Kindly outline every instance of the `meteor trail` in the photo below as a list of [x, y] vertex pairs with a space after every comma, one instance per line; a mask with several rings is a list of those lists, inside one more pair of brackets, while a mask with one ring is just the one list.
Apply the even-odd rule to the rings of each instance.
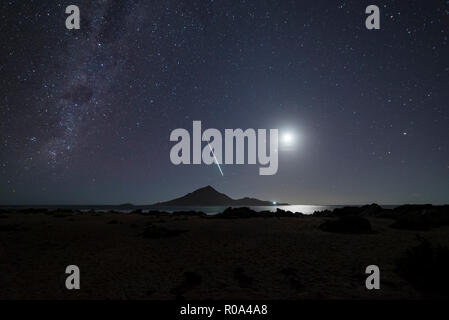
[[208, 145], [212, 153], [215, 160], [215, 162], [217, 165], [222, 176], [224, 176], [222, 170], [218, 161], [213, 150], [210, 145], [208, 141]]

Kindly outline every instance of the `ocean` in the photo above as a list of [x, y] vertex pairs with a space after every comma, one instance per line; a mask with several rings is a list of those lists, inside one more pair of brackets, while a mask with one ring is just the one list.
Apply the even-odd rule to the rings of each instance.
[[[278, 208], [286, 211], [299, 212], [307, 215], [312, 214], [316, 211], [322, 211], [327, 209], [330, 210], [344, 206], [333, 205], [335, 206], [319, 205], [282, 205], [278, 206], [272, 205], [274, 206], [246, 206], [251, 209], [258, 212], [263, 211], [268, 211], [275, 212]], [[170, 212], [179, 211], [200, 211], [205, 213], [209, 215], [212, 215], [223, 212], [223, 211], [230, 206], [190, 206], [182, 207], [178, 206], [174, 207], [167, 206], [163, 207], [154, 207], [151, 209], [155, 210], [166, 211]], [[236, 207], [242, 207], [241, 205]]]
[[[0, 206], [0, 209], [9, 209], [18, 210], [30, 208], [54, 210], [61, 209], [79, 210], [85, 212], [92, 210], [102, 212], [106, 212], [112, 210], [120, 212], [127, 213], [137, 210], [147, 211], [150, 210], [155, 210], [168, 212], [183, 211], [199, 211], [211, 215], [217, 214], [222, 212], [230, 206], [162, 206], [138, 205], [125, 208], [121, 206], [107, 205], [59, 205], [61, 206], [53, 205], [49, 206], [41, 205], [36, 205], [34, 206]], [[297, 212], [307, 215], [313, 214], [316, 211], [331, 210], [347, 206], [348, 205], [278, 205], [280, 206], [273, 205], [271, 206], [246, 206], [255, 211], [268, 211], [275, 212], [278, 208], [286, 211]], [[395, 207], [398, 205], [380, 205], [387, 210]], [[236, 206], [240, 208], [244, 206]]]

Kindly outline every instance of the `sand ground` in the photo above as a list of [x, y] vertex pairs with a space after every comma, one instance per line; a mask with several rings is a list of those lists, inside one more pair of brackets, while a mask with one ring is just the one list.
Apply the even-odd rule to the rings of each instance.
[[[162, 215], [158, 217], [137, 214], [89, 213], [66, 215], [8, 213], [2, 215], [0, 221], [0, 299], [173, 299], [181, 297], [188, 299], [417, 299], [426, 297], [395, 273], [395, 262], [408, 248], [417, 244], [416, 233], [436, 243], [449, 245], [449, 226], [423, 232], [395, 230], [389, 227], [391, 219], [370, 218], [375, 234], [353, 235], [328, 233], [316, 228], [326, 219], [317, 217], [281, 218], [218, 219]], [[373, 263], [381, 268], [381, 289], [369, 291], [365, 287], [365, 267]], [[70, 291], [65, 288], [65, 267], [72, 264], [79, 266], [81, 273], [81, 290]], [[186, 231], [172, 237], [156, 239], [142, 237], [146, 225], [154, 225], [173, 230]]]

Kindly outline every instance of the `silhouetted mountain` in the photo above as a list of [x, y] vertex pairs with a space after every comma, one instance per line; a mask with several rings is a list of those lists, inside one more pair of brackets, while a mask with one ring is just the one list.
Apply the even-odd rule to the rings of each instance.
[[135, 207], [136, 206], [131, 203], [123, 203], [125, 204], [121, 204], [117, 206], [117, 209], [125, 210], [126, 209], [131, 209]]
[[258, 199], [245, 197], [241, 199], [233, 199], [226, 195], [217, 191], [211, 186], [207, 186], [196, 190], [184, 196], [169, 201], [153, 204], [156, 206], [270, 206], [274, 204], [270, 201], [263, 201]]

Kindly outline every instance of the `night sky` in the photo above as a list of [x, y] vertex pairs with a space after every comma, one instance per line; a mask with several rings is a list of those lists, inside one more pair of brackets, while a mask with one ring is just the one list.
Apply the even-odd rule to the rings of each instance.
[[[299, 204], [356, 204], [449, 203], [449, 1], [322, 1], [228, 1], [108, 1], [5, 1], [0, 6], [0, 204], [117, 204], [125, 202], [148, 204], [173, 198], [209, 184], [234, 198], [248, 196]], [[280, 132], [293, 132], [296, 138], [295, 149], [279, 152], [279, 170], [275, 176], [258, 176], [259, 165], [223, 165], [223, 177], [215, 165], [173, 165], [170, 161], [170, 132], [178, 127], [192, 131], [192, 120], [201, 120], [204, 128], [267, 128], [278, 128]], [[365, 28], [365, 8], [372, 3], [381, 8], [381, 29], [370, 31]], [[65, 8], [71, 4], [77, 4], [81, 11], [81, 30], [67, 30]]]

